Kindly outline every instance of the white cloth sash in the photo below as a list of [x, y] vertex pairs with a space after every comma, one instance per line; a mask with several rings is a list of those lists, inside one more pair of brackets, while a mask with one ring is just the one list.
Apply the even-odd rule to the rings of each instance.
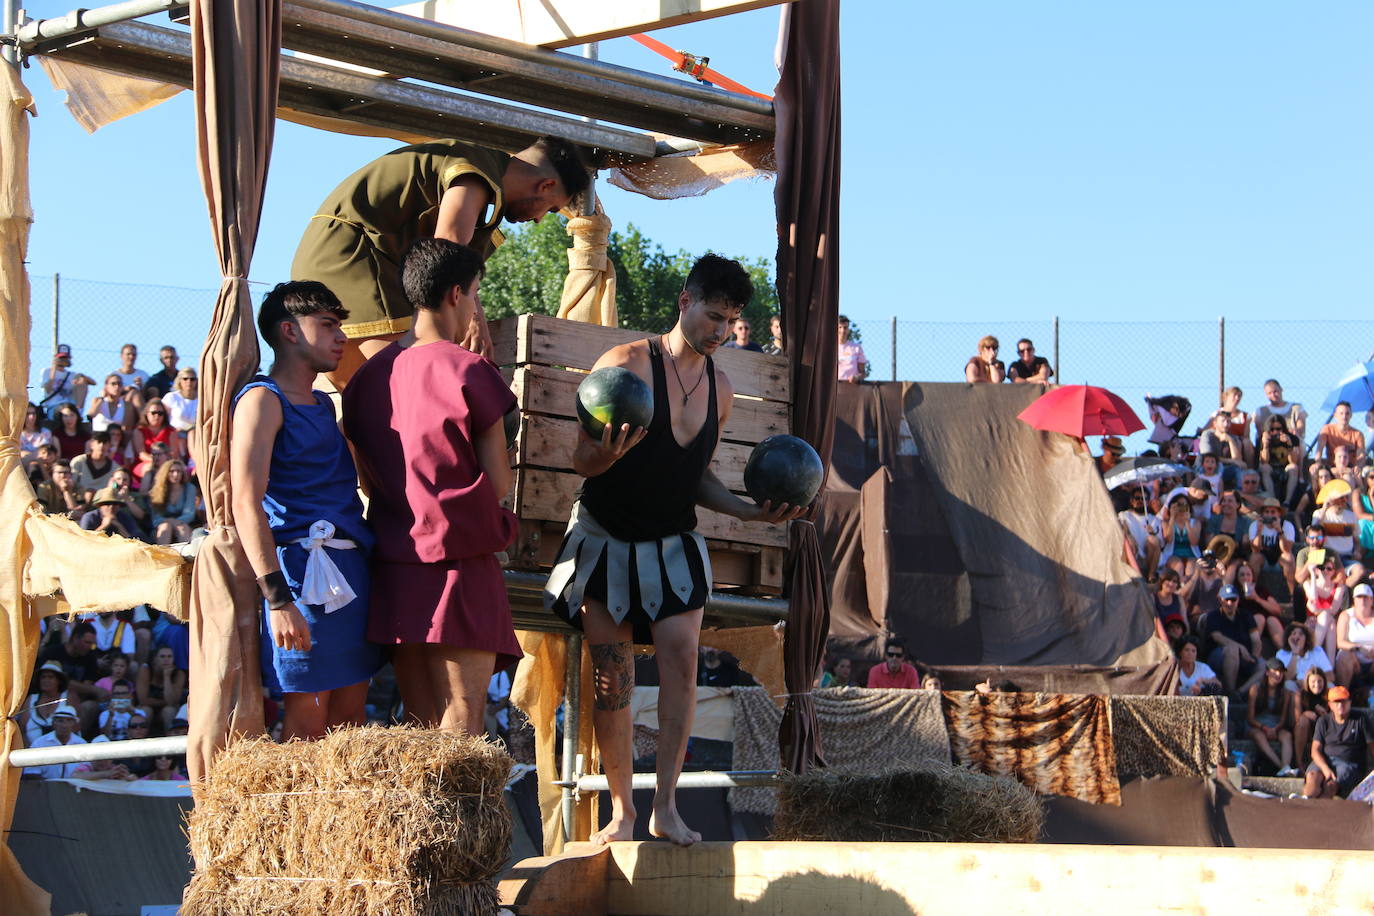
[[334, 537], [336, 529], [331, 521], [320, 519], [311, 525], [309, 535], [293, 542], [307, 547], [308, 555], [299, 601], [303, 604], [322, 606], [325, 613], [330, 613], [352, 602], [357, 596], [355, 591], [324, 548], [356, 549], [358, 545], [352, 540]]

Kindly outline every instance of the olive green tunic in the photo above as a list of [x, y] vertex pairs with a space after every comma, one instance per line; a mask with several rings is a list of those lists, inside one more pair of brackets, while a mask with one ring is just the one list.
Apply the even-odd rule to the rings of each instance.
[[399, 279], [405, 250], [417, 239], [434, 236], [440, 203], [444, 193], [462, 176], [475, 175], [487, 184], [493, 196], [484, 221], [480, 221], [469, 244], [486, 259], [503, 240], [498, 228], [505, 210], [501, 180], [510, 158], [508, 154], [452, 140], [438, 140], [397, 149], [369, 163], [345, 180], [328, 196], [310, 222], [297, 249], [291, 271], [292, 279], [321, 281], [338, 296], [351, 315], [343, 328], [350, 338], [376, 337], [408, 330], [413, 312]]

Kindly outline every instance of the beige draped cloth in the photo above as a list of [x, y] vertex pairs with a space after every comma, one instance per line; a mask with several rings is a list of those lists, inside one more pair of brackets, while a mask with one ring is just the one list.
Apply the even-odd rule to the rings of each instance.
[[[4, 752], [23, 747], [22, 734], [9, 714], [17, 710], [27, 693], [38, 644], [38, 620], [31, 612], [23, 594], [21, 573], [30, 548], [23, 528], [35, 495], [21, 467], [18, 439], [27, 407], [28, 345], [30, 338], [29, 285], [24, 264], [30, 225], [33, 219], [28, 184], [29, 116], [34, 113], [32, 98], [13, 67], [0, 62], [0, 83], [3, 87], [4, 112], [0, 116], [0, 387], [0, 517], [0, 695], [0, 705], [6, 717], [0, 722]], [[48, 916], [51, 896], [27, 879], [6, 843], [17, 798], [21, 771], [0, 761], [0, 897], [9, 916]]]
[[569, 271], [565, 280], [557, 317], [610, 327], [619, 326], [616, 305], [616, 271], [607, 254], [611, 224], [598, 199], [593, 215], [574, 215], [569, 221], [565, 231], [573, 237], [573, 245], [568, 251]]
[[200, 368], [201, 390], [197, 421], [198, 463], [210, 532], [202, 544], [194, 569], [190, 659], [191, 694], [188, 763], [192, 780], [203, 777], [215, 753], [233, 735], [264, 732], [258, 632], [260, 600], [254, 577], [233, 526], [229, 472], [229, 438], [232, 397], [256, 371], [259, 355], [247, 277], [259, 226], [274, 132], [280, 56], [281, 0], [246, 3], [230, 0], [197, 0], [191, 6], [198, 156], [223, 278]]

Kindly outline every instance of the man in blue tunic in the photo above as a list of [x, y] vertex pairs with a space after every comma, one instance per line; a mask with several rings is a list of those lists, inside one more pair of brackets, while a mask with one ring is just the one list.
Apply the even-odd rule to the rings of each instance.
[[331, 400], [311, 387], [317, 375], [336, 368], [347, 340], [340, 325], [349, 315], [335, 295], [320, 282], [296, 281], [278, 285], [265, 296], [258, 318], [259, 331], [275, 353], [270, 375], [257, 377], [236, 396], [231, 443], [231, 476], [234, 522], [264, 598], [262, 617], [263, 677], [269, 692], [284, 694], [283, 739], [321, 737], [329, 727], [363, 723], [367, 683], [381, 665], [380, 650], [366, 641], [369, 587], [368, 558], [375, 539], [364, 521], [353, 460], [338, 426]]

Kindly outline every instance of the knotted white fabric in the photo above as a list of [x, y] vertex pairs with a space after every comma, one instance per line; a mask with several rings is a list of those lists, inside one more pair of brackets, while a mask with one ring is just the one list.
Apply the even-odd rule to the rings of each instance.
[[300, 603], [323, 606], [324, 612], [329, 613], [347, 605], [358, 596], [325, 549], [356, 549], [357, 545], [354, 541], [333, 537], [336, 530], [332, 522], [321, 519], [311, 524], [309, 536], [299, 539], [295, 543], [304, 545], [308, 552], [307, 562], [302, 584]]

